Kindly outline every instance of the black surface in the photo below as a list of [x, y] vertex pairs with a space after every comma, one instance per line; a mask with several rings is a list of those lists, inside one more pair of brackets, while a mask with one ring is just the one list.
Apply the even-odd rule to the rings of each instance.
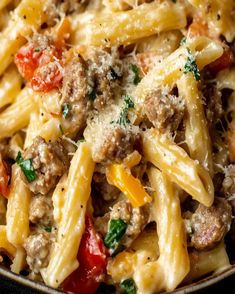
[[[235, 294], [235, 276], [232, 276], [214, 285], [209, 288], [196, 292], [194, 293], [203, 294], [215, 294], [219, 293], [226, 294]], [[22, 286], [5, 278], [1, 277], [0, 282], [0, 294], [34, 294], [43, 293], [41, 292], [37, 291], [26, 288], [22, 288]], [[81, 294], [85, 294], [87, 293], [83, 293]]]

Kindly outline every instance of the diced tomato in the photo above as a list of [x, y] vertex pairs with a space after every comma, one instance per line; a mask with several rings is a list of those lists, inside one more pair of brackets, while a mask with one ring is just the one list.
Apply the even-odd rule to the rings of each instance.
[[107, 261], [107, 251], [100, 236], [96, 232], [93, 225], [91, 217], [87, 215], [86, 218], [86, 227], [80, 245], [77, 257], [79, 262], [79, 268], [72, 273], [65, 281], [62, 286], [64, 290], [72, 292], [78, 294], [93, 294], [97, 289], [99, 285], [102, 278], [106, 271]]
[[49, 63], [44, 65], [38, 68], [35, 72], [32, 79], [31, 80], [31, 86], [34, 91], [39, 91], [48, 92], [53, 89], [58, 88], [61, 84], [63, 77], [61, 66], [58, 62], [51, 62]]
[[62, 67], [60, 64], [60, 59], [62, 58], [63, 48], [60, 47], [58, 48], [52, 45], [45, 49], [35, 48], [35, 45], [33, 43], [29, 43], [21, 48], [15, 57], [15, 62], [21, 74], [29, 83], [33, 90], [47, 92], [60, 86], [63, 78]]
[[1, 153], [0, 155], [0, 194], [7, 198], [9, 194], [9, 189], [10, 173], [9, 169], [7, 165], [2, 158]]
[[29, 80], [33, 77], [34, 72], [39, 65], [40, 58], [42, 54], [42, 52], [38, 52], [35, 48], [32, 43], [29, 43], [21, 48], [15, 56], [15, 63], [17, 66], [20, 73], [23, 77], [24, 79]]
[[231, 49], [227, 48], [224, 51], [224, 52], [221, 57], [216, 60], [207, 66], [207, 68], [211, 73], [216, 74], [220, 71], [227, 68], [231, 67], [234, 63], [234, 57], [232, 52]]

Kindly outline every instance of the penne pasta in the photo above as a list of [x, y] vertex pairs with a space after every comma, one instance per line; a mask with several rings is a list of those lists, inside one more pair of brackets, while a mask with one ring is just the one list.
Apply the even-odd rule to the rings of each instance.
[[19, 274], [21, 270], [23, 270], [25, 268], [26, 264], [26, 254], [23, 248], [18, 247], [14, 258], [13, 261], [12, 265], [11, 266], [11, 271], [17, 274]]
[[208, 251], [196, 252], [191, 253], [190, 257], [191, 265], [191, 269], [185, 280], [188, 282], [190, 282], [209, 273], [217, 271], [221, 271], [229, 267], [230, 265], [229, 259], [225, 248], [225, 245], [222, 241], [220, 244], [213, 249]]
[[[228, 235], [233, 239], [233, 204], [235, 180], [235, 90], [234, 49], [235, 35], [234, 0], [86, 0], [33, 0], [0, 0], [0, 235], [0, 264], [20, 276], [27, 269], [29, 278], [66, 293], [90, 293], [107, 292], [106, 286], [113, 286], [115, 293], [152, 294], [173, 291], [178, 287], [230, 266], [226, 245]], [[5, 254], [13, 263], [5, 263]]]
[[208, 172], [198, 163], [190, 158], [185, 151], [174, 143], [158, 135], [156, 131], [152, 129], [148, 131], [143, 134], [143, 144], [144, 154], [147, 160], [154, 164], [158, 168], [168, 175], [171, 180], [177, 184], [184, 190], [188, 193], [195, 199], [201, 203], [207, 206], [211, 206], [213, 202], [214, 198], [214, 189], [212, 181], [210, 176]]
[[134, 278], [138, 288], [138, 293], [153, 293], [158, 292], [164, 289], [170, 291], [180, 284], [189, 271], [190, 266], [186, 242], [186, 237], [181, 216], [180, 202], [177, 191], [172, 184], [167, 178], [166, 174], [162, 173], [156, 169], [152, 168], [148, 173], [151, 185], [155, 189], [152, 211], [153, 216], [157, 224], [157, 229], [159, 241], [159, 248], [160, 256], [158, 260], [153, 262], [150, 262], [138, 268], [134, 274]]
[[73, 271], [79, 266], [78, 262], [76, 258], [77, 252], [83, 231], [84, 231], [86, 206], [90, 193], [91, 180], [94, 168], [94, 163], [91, 157], [91, 153], [89, 145], [86, 143], [79, 144], [79, 146], [73, 158], [68, 176], [67, 191], [67, 196], [64, 205], [64, 210], [60, 226], [59, 226], [58, 231], [57, 240], [51, 253], [50, 260], [48, 267], [41, 271], [43, 278], [47, 285], [57, 288], [69, 275]]
[[35, 106], [33, 98], [33, 92], [28, 88], [24, 88], [17, 97], [16, 101], [2, 112], [0, 114], [0, 139], [11, 136], [16, 132], [25, 127], [26, 127], [29, 122], [31, 112], [35, 109]]
[[183, 7], [180, 5], [175, 5], [169, 2], [160, 4], [156, 2], [147, 3], [125, 12], [107, 13], [102, 14], [98, 17], [89, 19], [85, 14], [84, 19], [79, 17], [74, 25], [75, 33], [73, 40], [74, 45], [82, 43], [88, 45], [100, 46], [113, 45], [117, 46], [120, 45], [133, 43], [141, 38], [150, 36], [157, 33], [174, 29], [179, 29], [185, 26], [186, 20], [186, 16]]
[[28, 188], [25, 184], [21, 178], [20, 173], [20, 169], [18, 166], [14, 165], [12, 169], [13, 179], [7, 205], [6, 224], [7, 234], [7, 238], [15, 247], [22, 246], [25, 240], [29, 234], [29, 209], [31, 194]]
[[19, 94], [21, 90], [22, 80], [17, 70], [14, 66], [10, 66], [3, 76], [1, 80], [0, 81], [0, 109], [5, 106], [11, 103], [13, 103], [16, 98]]
[[16, 253], [16, 249], [7, 239], [6, 233], [7, 234], [6, 230], [6, 226], [2, 225], [0, 227], [0, 250], [3, 251], [5, 251], [9, 256], [14, 258], [14, 257]]
[[212, 152], [210, 139], [203, 107], [203, 103], [201, 95], [199, 93], [197, 83], [192, 74], [183, 75], [177, 84], [180, 96], [184, 98], [186, 102], [187, 116], [186, 123], [185, 138], [186, 142], [191, 158], [199, 161], [199, 162], [213, 177], [213, 169]]

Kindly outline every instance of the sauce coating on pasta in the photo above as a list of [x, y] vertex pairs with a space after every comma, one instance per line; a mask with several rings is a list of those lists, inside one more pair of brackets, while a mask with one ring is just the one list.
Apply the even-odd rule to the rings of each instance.
[[27, 278], [42, 281], [50, 287], [79, 294], [112, 293], [143, 294], [174, 290], [183, 282], [189, 284], [199, 278], [226, 267], [233, 263], [225, 244], [225, 236], [233, 251], [235, 246], [234, 199], [235, 183], [235, 4], [233, 0], [220, 1], [168, 0], [37, 0], [2, 0], [0, 4], [0, 233], [0, 262], [18, 274], [26, 271]]

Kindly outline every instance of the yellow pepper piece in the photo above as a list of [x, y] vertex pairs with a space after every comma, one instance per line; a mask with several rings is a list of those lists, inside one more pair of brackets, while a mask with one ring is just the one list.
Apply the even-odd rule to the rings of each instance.
[[140, 180], [132, 176], [132, 175], [129, 169], [126, 169], [123, 165], [119, 164], [113, 164], [108, 167], [107, 166], [106, 175], [107, 179], [110, 184], [115, 186], [124, 193], [131, 203], [133, 207], [138, 207], [142, 206], [147, 203], [152, 201], [152, 199], [146, 192], [141, 184]]

